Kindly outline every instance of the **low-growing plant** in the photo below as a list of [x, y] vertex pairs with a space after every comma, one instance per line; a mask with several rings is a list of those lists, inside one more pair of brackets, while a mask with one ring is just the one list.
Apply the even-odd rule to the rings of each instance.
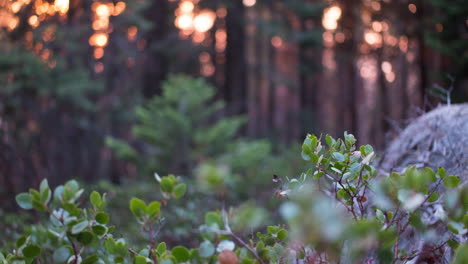
[[[127, 239], [118, 235], [118, 228], [110, 225], [111, 219], [105, 209], [107, 198], [95, 191], [91, 192], [88, 202], [83, 199], [83, 191], [76, 181], [69, 181], [52, 192], [45, 179], [38, 189], [17, 195], [16, 199], [20, 207], [46, 213], [50, 217], [47, 223], [35, 225], [10, 248], [3, 248], [0, 254], [0, 263], [136, 263], [216, 263], [224, 264], [237, 263], [394, 263], [443, 263], [447, 261], [455, 264], [468, 263], [467, 246], [464, 239], [468, 226], [468, 188], [459, 185], [461, 180], [455, 175], [447, 175], [444, 169], [417, 168], [411, 167], [400, 173], [394, 172], [390, 175], [380, 175], [371, 162], [375, 155], [373, 148], [368, 145], [357, 148], [354, 136], [345, 133], [344, 140], [325, 136], [325, 143], [315, 136], [308, 135], [302, 147], [302, 157], [310, 163], [311, 169], [295, 178], [273, 176], [273, 182], [278, 185], [274, 193], [282, 202], [279, 211], [285, 221], [275, 225], [265, 226], [268, 213], [252, 204], [229, 210], [206, 212], [203, 223], [199, 228], [198, 246], [187, 248], [185, 244], [170, 246], [159, 238], [160, 231], [165, 228], [164, 207], [174, 199], [179, 199], [185, 194], [187, 186], [179, 176], [156, 177], [163, 195], [161, 201], [144, 201], [135, 197], [130, 200], [130, 210], [146, 238], [147, 246], [137, 247], [129, 244]], [[431, 207], [438, 208], [436, 214], [426, 214]]]

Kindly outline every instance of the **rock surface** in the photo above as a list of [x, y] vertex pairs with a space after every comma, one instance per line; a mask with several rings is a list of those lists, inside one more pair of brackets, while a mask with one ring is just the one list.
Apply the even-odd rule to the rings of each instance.
[[[453, 174], [459, 176], [461, 180], [461, 186], [468, 184], [468, 104], [459, 104], [461, 105], [441, 106], [413, 120], [388, 147], [378, 166], [387, 172], [394, 171], [401, 172], [407, 167], [413, 165], [420, 167], [430, 167], [436, 170], [440, 167], [446, 168], [447, 174]], [[453, 253], [449, 246], [438, 247], [441, 241], [445, 241], [449, 233], [443, 220], [438, 217], [443, 209], [437, 201], [422, 208], [423, 222], [432, 226], [437, 230], [431, 239], [416, 236], [411, 227], [401, 237], [400, 249], [411, 250], [419, 250], [424, 253], [407, 263], [449, 263]], [[456, 236], [457, 241], [462, 243], [467, 241], [467, 234]], [[438, 190], [442, 195], [445, 191], [443, 185]]]
[[446, 169], [447, 173], [457, 175], [465, 182], [468, 178], [468, 104], [455, 105], [439, 107], [421, 116], [413, 121], [388, 147], [380, 163], [380, 167], [387, 171], [398, 171], [410, 165], [415, 165], [419, 167], [429, 166], [435, 169], [442, 167]]

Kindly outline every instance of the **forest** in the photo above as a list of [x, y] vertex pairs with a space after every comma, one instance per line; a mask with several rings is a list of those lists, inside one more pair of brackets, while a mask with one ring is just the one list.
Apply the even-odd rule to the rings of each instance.
[[468, 55], [468, 2], [459, 0], [0, 0], [0, 264], [52, 263], [83, 264], [132, 263], [137, 264], [216, 263], [225, 264], [414, 263], [468, 263]]

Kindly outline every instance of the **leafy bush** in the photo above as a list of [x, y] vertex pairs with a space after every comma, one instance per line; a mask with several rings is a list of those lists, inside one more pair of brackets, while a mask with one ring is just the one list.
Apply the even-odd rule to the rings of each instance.
[[[44, 179], [37, 191], [33, 189], [16, 197], [18, 204], [25, 209], [33, 209], [47, 213], [50, 219], [46, 225], [35, 225], [8, 250], [3, 248], [0, 258], [0, 263], [208, 263], [217, 261], [221, 264], [236, 263], [405, 263], [412, 260], [440, 263], [445, 258], [456, 264], [467, 263], [467, 249], [463, 239], [468, 227], [468, 189], [464, 186], [457, 187], [461, 179], [453, 175], [446, 175], [445, 170], [419, 169], [411, 167], [402, 173], [395, 172], [390, 175], [380, 175], [371, 162], [375, 155], [372, 147], [368, 145], [356, 149], [354, 136], [345, 133], [344, 141], [326, 136], [324, 145], [316, 136], [308, 135], [302, 147], [302, 157], [310, 163], [311, 168], [297, 178], [283, 178], [275, 176], [272, 181], [277, 184], [276, 197], [284, 201], [278, 209], [286, 222], [279, 225], [263, 226], [268, 213], [249, 204], [236, 209], [207, 212], [199, 229], [198, 246], [189, 249], [183, 245], [169, 246], [158, 238], [164, 226], [164, 207], [185, 193], [187, 185], [176, 176], [156, 177], [163, 197], [162, 201], [144, 201], [134, 197], [130, 201], [130, 209], [147, 240], [147, 246], [137, 248], [129, 244], [127, 238], [118, 236], [118, 229], [110, 225], [110, 218], [104, 209], [107, 202], [106, 196], [94, 191], [90, 194], [88, 206], [81, 208], [83, 191], [74, 180], [57, 187], [53, 193]], [[430, 206], [440, 206], [436, 222], [426, 219], [425, 212]], [[424, 242], [423, 246], [414, 248], [413, 237]], [[254, 230], [265, 230], [249, 237], [243, 234]], [[433, 240], [435, 234], [439, 240]]]

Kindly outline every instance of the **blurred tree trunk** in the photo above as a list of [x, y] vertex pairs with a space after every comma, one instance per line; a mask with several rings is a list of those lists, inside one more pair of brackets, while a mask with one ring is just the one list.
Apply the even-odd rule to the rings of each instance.
[[257, 71], [260, 62], [258, 56], [257, 47], [258, 37], [261, 33], [256, 26], [255, 21], [258, 15], [254, 8], [247, 8], [244, 17], [246, 22], [245, 27], [245, 50], [244, 59], [246, 63], [246, 78], [247, 100], [248, 115], [247, 134], [251, 137], [255, 137], [259, 135], [259, 122], [260, 120], [258, 112], [258, 92], [257, 90], [259, 78]]
[[168, 61], [164, 54], [164, 43], [167, 43], [168, 39], [169, 31], [170, 26], [168, 24], [170, 13], [168, 0], [152, 0], [150, 6], [145, 14], [145, 18], [152, 23], [152, 29], [148, 31], [145, 37], [147, 44], [147, 57], [145, 62], [145, 66], [143, 74], [143, 96], [146, 98], [161, 94], [162, 90], [161, 83], [165, 80], [168, 73]]
[[227, 43], [226, 50], [226, 58], [224, 94], [224, 100], [231, 105], [234, 113], [245, 113], [247, 109], [246, 104], [246, 97], [247, 93], [246, 86], [246, 68], [244, 54], [245, 56], [245, 31], [244, 20], [239, 18], [245, 17], [244, 12], [245, 9], [242, 1], [236, 1], [230, 5], [227, 11], [226, 22]]
[[355, 67], [356, 56], [359, 52], [356, 46], [356, 35], [359, 35], [356, 20], [361, 18], [357, 15], [360, 7], [360, 0], [346, 0], [341, 3], [342, 14], [340, 26], [340, 31], [344, 34], [345, 38], [344, 43], [337, 43], [337, 53], [339, 69], [338, 72], [341, 81], [340, 86], [341, 90], [338, 114], [340, 115], [337, 134], [341, 135], [342, 131], [347, 131], [351, 133], [358, 133], [357, 129], [356, 120], [357, 116], [356, 111], [356, 97], [355, 80], [356, 76]]
[[[425, 91], [429, 88], [428, 85], [427, 67], [426, 64], [427, 59], [426, 56], [430, 55], [427, 54], [425, 45], [424, 36], [425, 24], [424, 22], [426, 18], [425, 16], [426, 8], [423, 0], [417, 0], [417, 22], [418, 24], [417, 29], [417, 33], [418, 49], [419, 53], [418, 55], [419, 59], [420, 77], [420, 95], [423, 101], [425, 97]], [[423, 102], [421, 106], [426, 111], [426, 106]]]

